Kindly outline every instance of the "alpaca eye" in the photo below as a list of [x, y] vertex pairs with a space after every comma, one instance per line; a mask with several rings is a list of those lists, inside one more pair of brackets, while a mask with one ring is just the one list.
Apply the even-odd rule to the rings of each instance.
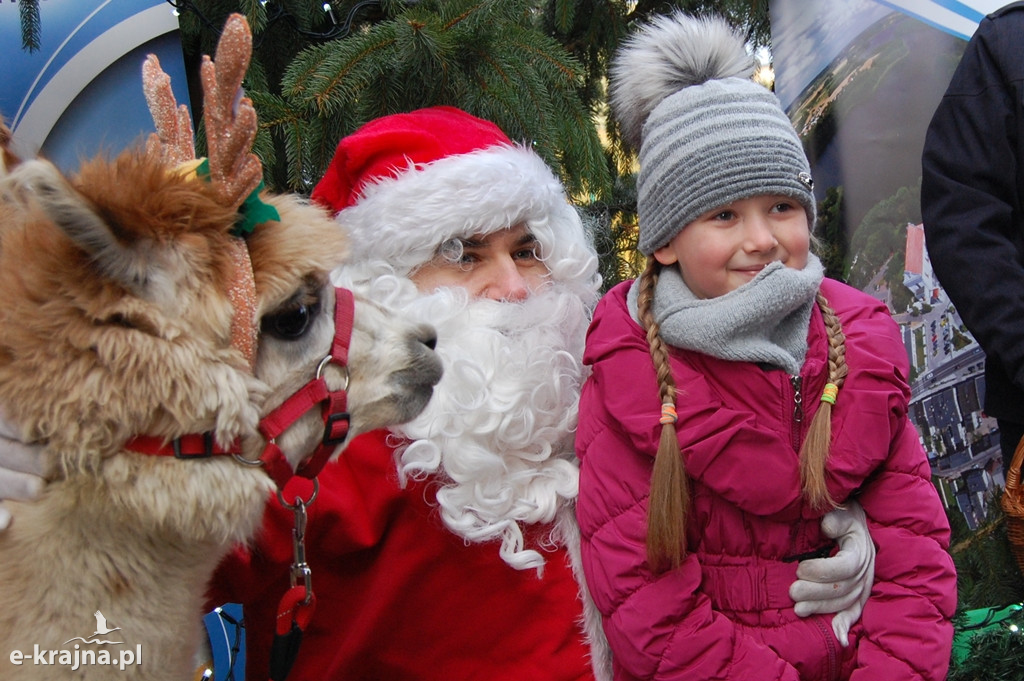
[[297, 340], [306, 334], [320, 310], [320, 304], [317, 302], [312, 304], [296, 303], [265, 317], [261, 321], [261, 332], [282, 340]]

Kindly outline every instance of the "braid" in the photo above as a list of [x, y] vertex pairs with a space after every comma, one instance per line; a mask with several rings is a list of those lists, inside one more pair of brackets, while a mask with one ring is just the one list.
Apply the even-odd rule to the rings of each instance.
[[640, 278], [638, 294], [638, 317], [646, 333], [652, 359], [656, 370], [663, 411], [661, 436], [652, 474], [647, 520], [648, 524], [646, 538], [648, 561], [655, 572], [678, 567], [685, 553], [685, 526], [689, 495], [685, 472], [675, 428], [675, 402], [677, 390], [671, 371], [667, 347], [660, 336], [660, 328], [653, 315], [651, 307], [658, 278], [660, 266], [653, 257], [649, 257], [646, 268]]
[[825, 479], [825, 468], [831, 445], [831, 410], [848, 373], [848, 367], [845, 360], [845, 337], [839, 319], [825, 297], [818, 291], [817, 302], [823, 316], [828, 338], [828, 383], [811, 423], [800, 453], [801, 477], [803, 489], [813, 508], [821, 510], [837, 506], [827, 490]]

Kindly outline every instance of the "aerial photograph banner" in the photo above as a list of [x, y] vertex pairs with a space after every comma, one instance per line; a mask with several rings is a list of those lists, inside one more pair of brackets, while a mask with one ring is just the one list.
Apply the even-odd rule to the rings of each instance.
[[911, 367], [911, 415], [928, 452], [935, 478], [948, 508], [959, 509], [971, 530], [984, 524], [988, 491], [1004, 484], [996, 423], [982, 411], [984, 355], [933, 276], [926, 249], [920, 210], [921, 156], [926, 128], [971, 35], [984, 15], [1005, 3], [1000, 0], [961, 2], [846, 0], [773, 0], [770, 6], [776, 92], [800, 135], [814, 168], [816, 197], [821, 205], [819, 231], [825, 242], [823, 259], [830, 273], [886, 302], [901, 327]]

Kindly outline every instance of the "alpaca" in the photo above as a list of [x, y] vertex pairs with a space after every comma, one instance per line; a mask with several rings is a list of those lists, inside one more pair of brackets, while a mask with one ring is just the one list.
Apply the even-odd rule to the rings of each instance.
[[[10, 505], [14, 523], [0, 538], [0, 679], [190, 680], [202, 637], [201, 615], [205, 585], [224, 553], [256, 532], [268, 494], [284, 481], [256, 462], [280, 450], [290, 473], [321, 443], [326, 431], [319, 409], [307, 413], [268, 444], [265, 416], [317, 377], [346, 401], [348, 430], [329, 438], [325, 451], [334, 456], [359, 432], [412, 419], [425, 406], [441, 373], [431, 328], [403, 322], [366, 299], [355, 300], [347, 363], [327, 360], [336, 336], [335, 299], [349, 294], [330, 285], [329, 275], [346, 253], [345, 234], [324, 211], [294, 196], [257, 194], [261, 206], [276, 209], [278, 218], [259, 223], [244, 240], [231, 234], [240, 216], [239, 198], [253, 198], [251, 178], [234, 181], [251, 170], [251, 102], [233, 100], [241, 75], [222, 81], [206, 90], [207, 132], [211, 136], [210, 181], [170, 166], [167, 144], [88, 161], [70, 178], [42, 159], [19, 161], [4, 146], [0, 188], [0, 400], [27, 440], [44, 442], [51, 467], [46, 488], [36, 502]], [[180, 457], [139, 453], [141, 441], [181, 444], [197, 440], [215, 456]], [[250, 39], [247, 25], [233, 16], [220, 43]], [[244, 148], [219, 159], [214, 139], [234, 144], [248, 135]], [[217, 71], [233, 64], [217, 48]]]

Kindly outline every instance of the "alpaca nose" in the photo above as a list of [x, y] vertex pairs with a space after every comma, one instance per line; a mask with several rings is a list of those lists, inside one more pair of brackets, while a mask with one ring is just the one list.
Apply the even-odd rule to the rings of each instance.
[[437, 339], [437, 333], [433, 326], [428, 324], [424, 324], [419, 326], [416, 333], [416, 340], [424, 345], [432, 351], [436, 349]]

